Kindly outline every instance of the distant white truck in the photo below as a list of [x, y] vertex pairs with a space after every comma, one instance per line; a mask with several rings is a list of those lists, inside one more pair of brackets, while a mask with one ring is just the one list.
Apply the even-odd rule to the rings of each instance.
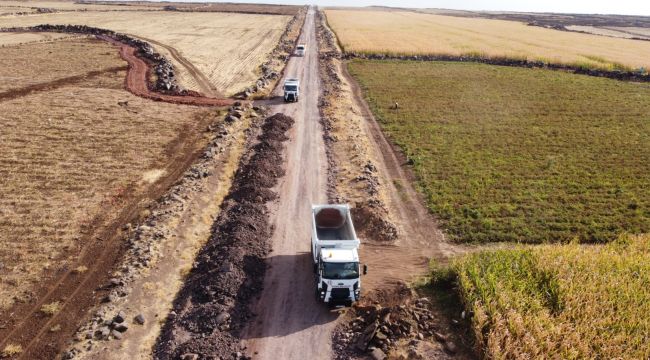
[[[361, 274], [358, 250], [361, 242], [357, 237], [351, 218], [349, 205], [312, 205], [312, 254], [316, 279], [316, 298], [330, 305], [350, 305], [360, 299], [361, 283]], [[363, 265], [363, 274], [367, 273], [367, 267]]]
[[299, 98], [300, 83], [298, 78], [287, 78], [284, 83], [284, 88], [283, 86], [284, 94], [284, 102], [297, 102]]
[[298, 44], [296, 47], [295, 51], [295, 55], [301, 57], [305, 55], [306, 46], [303, 44]]

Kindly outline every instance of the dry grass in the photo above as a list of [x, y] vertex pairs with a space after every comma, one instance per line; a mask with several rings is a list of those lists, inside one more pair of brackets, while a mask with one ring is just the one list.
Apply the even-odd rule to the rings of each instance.
[[52, 316], [60, 312], [61, 308], [61, 306], [60, 302], [56, 301], [51, 303], [42, 305], [40, 309], [40, 311], [44, 314], [48, 316]]
[[[149, 186], [141, 179], [148, 170], [166, 168], [175, 156], [172, 144], [182, 140], [181, 136], [203, 130], [205, 109], [154, 102], [136, 97], [123, 90], [125, 71], [117, 71], [8, 100], [0, 98], [3, 114], [0, 118], [0, 179], [0, 279], [0, 309], [5, 309], [15, 302], [29, 299], [31, 286], [48, 281], [48, 274], [55, 274], [62, 270], [84, 244], [80, 242], [94, 218], [101, 214], [114, 214], [122, 205], [126, 188], [138, 191]], [[11, 86], [19, 88], [32, 83], [43, 83], [66, 76], [66, 71], [74, 73], [126, 66], [112, 46], [98, 41], [67, 40], [22, 46], [16, 51], [5, 49], [0, 52], [0, 78], [13, 80], [3, 83], [3, 93]], [[21, 51], [36, 59], [48, 59], [43, 65], [40, 61], [19, 61]], [[53, 76], [44, 71], [44, 65], [54, 70]], [[128, 101], [127, 107], [118, 106], [117, 101]]]
[[136, 5], [125, 6], [123, 5], [95, 4], [83, 4], [76, 1], [61, 1], [47, 0], [43, 1], [39, 0], [23, 0], [19, 1], [13, 0], [3, 0], [0, 4], [0, 13], [3, 7], [9, 7], [19, 9], [20, 12], [32, 12], [36, 10], [36, 8], [44, 8], [55, 9], [61, 11], [80, 11], [84, 10], [107, 11], [132, 10], [147, 10], [152, 8], [148, 6]]
[[[461, 297], [469, 310], [473, 310], [472, 329], [486, 359], [648, 359], [650, 355], [650, 286], [650, 236], [623, 237], [617, 242], [608, 245], [594, 246], [567, 245], [559, 246], [522, 247], [511, 250], [486, 251], [468, 255], [453, 264], [451, 270], [457, 276]], [[437, 271], [437, 278], [448, 278], [448, 273]]]
[[8, 358], [19, 354], [23, 352], [22, 346], [21, 346], [17, 344], [9, 344], [5, 346], [6, 347], [2, 350], [1, 357], [4, 358]]
[[[0, 93], [74, 76], [83, 75], [94, 69], [103, 69], [126, 64], [118, 60], [117, 50], [109, 46], [104, 45], [98, 41], [92, 41], [82, 38], [63, 40], [62, 46], [66, 52], [65, 59], [58, 59], [58, 61], [51, 61], [53, 56], [58, 50], [58, 44], [27, 44], [23, 46], [9, 46], [3, 49], [0, 58], [0, 67], [4, 70], [0, 70]], [[7, 33], [8, 37], [21, 37], [29, 34], [13, 34]], [[43, 33], [37, 35], [60, 35]], [[92, 56], [85, 56], [90, 51]]]
[[634, 68], [650, 66], [650, 42], [623, 39], [560, 31], [530, 26], [517, 22], [511, 21], [455, 17], [407, 12], [327, 10], [328, 20], [346, 51], [378, 53], [453, 55], [457, 56], [464, 55], [472, 56], [521, 58], [607, 69], [625, 67]]
[[[89, 12], [45, 14], [6, 18], [0, 17], [0, 27], [21, 26], [30, 26], [47, 23], [52, 24], [80, 24], [104, 28], [153, 40], [174, 48], [208, 78], [213, 86], [227, 95], [231, 95], [251, 85], [259, 76], [259, 67], [267, 58], [280, 39], [290, 16], [200, 12], [169, 12], [165, 11], [145, 12]], [[180, 82], [185, 88], [201, 91], [196, 81], [184, 67], [172, 57], [168, 56], [180, 72]], [[162, 47], [154, 44], [161, 53], [168, 54]]]
[[[50, 33], [0, 33], [0, 47], [4, 48], [9, 46], [19, 45], [37, 42], [45, 42], [63, 39], [67, 39], [77, 37], [79, 36], [67, 34]], [[1, 51], [6, 51], [5, 48]]]

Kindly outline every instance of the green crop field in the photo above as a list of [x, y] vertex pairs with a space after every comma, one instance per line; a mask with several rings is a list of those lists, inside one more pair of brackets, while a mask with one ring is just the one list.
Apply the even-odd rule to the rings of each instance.
[[607, 245], [543, 245], [536, 247], [521, 246], [515, 249], [484, 251], [468, 255], [454, 261], [450, 268], [434, 270], [433, 285], [455, 283], [465, 306], [473, 312], [470, 326], [485, 359], [650, 359], [650, 236], [625, 236]]
[[[577, 75], [558, 71], [495, 66], [473, 63], [463, 63], [354, 60], [349, 65], [349, 69], [359, 82], [375, 116], [391, 139], [402, 148], [413, 165], [419, 187], [426, 197], [429, 207], [443, 223], [447, 233], [454, 241], [475, 242], [510, 241], [532, 243], [580, 241], [593, 243], [610, 241], [623, 232], [641, 233], [650, 231], [650, 85]], [[390, 108], [395, 101], [400, 105], [398, 111]]]

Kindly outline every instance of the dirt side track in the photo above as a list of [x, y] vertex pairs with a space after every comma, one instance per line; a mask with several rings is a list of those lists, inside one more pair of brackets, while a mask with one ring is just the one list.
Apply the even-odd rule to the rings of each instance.
[[157, 93], [149, 89], [147, 79], [150, 72], [150, 68], [148, 64], [136, 55], [137, 49], [129, 45], [120, 42], [109, 37], [99, 36], [100, 39], [108, 41], [119, 47], [120, 54], [123, 59], [128, 62], [129, 68], [125, 82], [126, 89], [135, 95], [157, 101], [161, 101], [178, 104], [205, 106], [226, 106], [231, 105], [235, 102], [230, 99], [224, 99], [214, 98], [198, 95], [188, 95], [182, 96]]

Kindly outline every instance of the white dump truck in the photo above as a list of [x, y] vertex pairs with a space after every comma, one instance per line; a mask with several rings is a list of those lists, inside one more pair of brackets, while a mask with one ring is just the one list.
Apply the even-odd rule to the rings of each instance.
[[287, 78], [284, 83], [284, 88], [283, 86], [284, 94], [284, 102], [297, 102], [299, 98], [300, 83], [298, 78]]
[[305, 55], [306, 46], [303, 44], [298, 44], [296, 47], [295, 51], [295, 55], [301, 57]]
[[[357, 237], [351, 218], [349, 205], [312, 205], [312, 253], [316, 278], [316, 297], [320, 300], [331, 305], [350, 305], [354, 302], [359, 300], [361, 288], [361, 274], [358, 250], [361, 242]], [[363, 265], [363, 274], [367, 273], [367, 267]]]

